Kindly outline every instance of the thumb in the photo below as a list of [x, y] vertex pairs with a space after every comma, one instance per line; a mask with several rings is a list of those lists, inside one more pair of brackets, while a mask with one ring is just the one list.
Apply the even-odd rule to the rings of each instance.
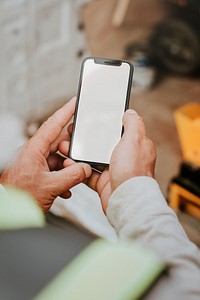
[[51, 181], [53, 182], [54, 192], [55, 190], [57, 195], [61, 195], [62, 194], [73, 187], [82, 182], [86, 179], [91, 176], [92, 172], [91, 166], [87, 164], [83, 163], [74, 163], [67, 167], [55, 172], [51, 172]]
[[135, 135], [146, 135], [146, 132], [144, 122], [142, 118], [142, 117], [139, 116], [135, 110], [129, 109], [124, 113], [123, 118], [124, 133], [123, 136], [126, 140], [126, 138], [131, 139], [129, 138], [134, 138]]

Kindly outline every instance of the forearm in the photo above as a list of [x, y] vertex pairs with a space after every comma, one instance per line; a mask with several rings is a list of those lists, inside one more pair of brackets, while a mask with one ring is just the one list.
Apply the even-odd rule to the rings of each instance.
[[137, 177], [127, 181], [118, 188], [112, 195], [110, 199], [107, 214], [109, 220], [114, 227], [120, 239], [124, 239], [128, 238], [137, 240], [146, 247], [155, 251], [167, 262], [170, 267], [170, 276], [168, 281], [169, 287], [173, 284], [172, 280], [175, 280], [178, 289], [183, 292], [185, 299], [190, 299], [190, 296], [200, 295], [200, 263], [200, 257], [198, 248], [192, 243], [188, 239], [175, 214], [168, 206], [155, 180], [147, 177]]

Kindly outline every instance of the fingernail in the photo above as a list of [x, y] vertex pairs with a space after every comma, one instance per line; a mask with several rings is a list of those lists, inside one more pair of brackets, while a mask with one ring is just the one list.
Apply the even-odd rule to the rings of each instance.
[[84, 170], [85, 170], [86, 178], [90, 177], [92, 172], [91, 166], [87, 164], [83, 164]]
[[130, 109], [126, 110], [126, 112], [127, 114], [138, 115], [136, 111], [132, 109]]

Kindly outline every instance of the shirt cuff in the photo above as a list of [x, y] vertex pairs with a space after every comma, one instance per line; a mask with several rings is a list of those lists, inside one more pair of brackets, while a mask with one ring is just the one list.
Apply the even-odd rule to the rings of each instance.
[[168, 206], [166, 200], [162, 194], [160, 190], [159, 186], [156, 180], [150, 177], [144, 176], [139, 176], [130, 179], [126, 181], [117, 188], [113, 193], [110, 198], [106, 214], [111, 224], [113, 225], [117, 232], [128, 223], [135, 221], [141, 222], [141, 218], [143, 220], [154, 217], [163, 213], [170, 210], [170, 213], [172, 213], [171, 209]]

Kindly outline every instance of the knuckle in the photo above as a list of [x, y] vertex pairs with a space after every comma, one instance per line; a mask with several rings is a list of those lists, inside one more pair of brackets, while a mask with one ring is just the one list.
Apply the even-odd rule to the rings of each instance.
[[156, 149], [155, 145], [151, 139], [147, 138], [147, 145], [149, 149], [149, 153], [151, 154], [152, 158], [154, 158], [155, 160], [156, 156]]
[[53, 124], [56, 122], [57, 122], [56, 114], [54, 114], [48, 118], [47, 121], [44, 122], [44, 124], [50, 123]]
[[72, 177], [73, 181], [77, 183], [78, 183], [84, 180], [85, 178], [85, 173], [82, 167], [77, 167], [73, 170]]
[[44, 124], [46, 123], [48, 127], [49, 126], [55, 126], [55, 124], [61, 128], [62, 128], [66, 125], [65, 122], [66, 121], [61, 120], [59, 116], [58, 111], [55, 112], [55, 113], [48, 118], [46, 122], [44, 122]]
[[143, 138], [139, 133], [140, 132], [136, 131], [133, 136], [134, 140], [135, 143], [140, 144], [141, 143]]
[[137, 118], [138, 122], [142, 122], [143, 123], [144, 122], [143, 118], [139, 115], [137, 115]]
[[152, 140], [149, 139], [148, 142], [149, 140], [149, 145], [153, 152], [154, 150], [155, 152], [155, 145]]
[[138, 123], [140, 127], [140, 124], [144, 122], [142, 117], [139, 115], [135, 115], [137, 114], [133, 115], [133, 119], [136, 124]]

